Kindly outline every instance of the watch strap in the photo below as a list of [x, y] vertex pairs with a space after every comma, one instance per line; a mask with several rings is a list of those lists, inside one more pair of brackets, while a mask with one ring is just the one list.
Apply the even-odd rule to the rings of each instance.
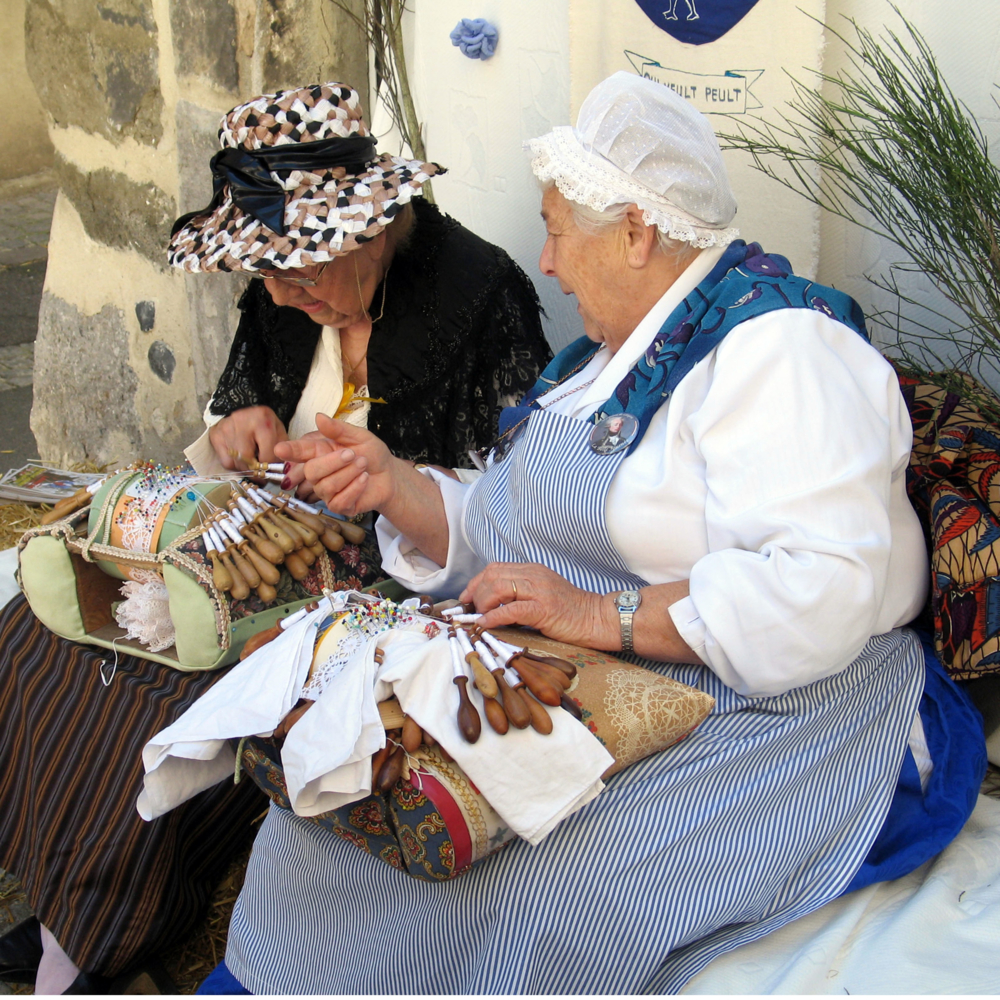
[[634, 616], [641, 603], [641, 594], [637, 591], [624, 591], [615, 597], [614, 602], [619, 615], [621, 646], [623, 652], [630, 653], [634, 652], [633, 637], [633, 628]]
[[628, 653], [634, 652], [633, 639], [633, 628], [634, 610], [626, 610], [619, 608], [621, 640], [622, 651]]

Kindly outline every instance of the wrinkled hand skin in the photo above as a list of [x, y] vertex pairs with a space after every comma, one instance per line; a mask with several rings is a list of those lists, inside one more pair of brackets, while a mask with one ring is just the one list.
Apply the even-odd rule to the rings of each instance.
[[544, 566], [533, 563], [493, 563], [471, 580], [459, 598], [461, 602], [473, 602], [483, 617], [479, 623], [486, 629], [516, 624], [537, 629], [550, 638], [592, 648], [615, 649], [618, 637], [617, 621], [611, 621], [612, 629], [608, 629], [608, 601], [606, 597], [577, 588], [558, 574]]
[[382, 441], [366, 430], [317, 413], [317, 432], [294, 441], [286, 441], [276, 445], [275, 452], [279, 459], [303, 465], [301, 482], [309, 483], [313, 491], [333, 512], [349, 517], [372, 510], [380, 509], [393, 493], [392, 469], [400, 461], [394, 458]]
[[247, 470], [247, 461], [255, 459], [264, 463], [274, 462], [276, 458], [274, 450], [276, 443], [287, 440], [286, 429], [273, 410], [265, 406], [256, 406], [240, 409], [225, 417], [209, 429], [209, 440], [223, 466], [230, 470]]

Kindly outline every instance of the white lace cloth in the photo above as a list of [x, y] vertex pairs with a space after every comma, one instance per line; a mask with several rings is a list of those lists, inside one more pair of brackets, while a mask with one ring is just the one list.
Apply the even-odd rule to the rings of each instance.
[[163, 579], [155, 572], [133, 569], [133, 579], [122, 584], [121, 591], [124, 599], [115, 611], [115, 618], [120, 627], [125, 629], [127, 638], [137, 639], [151, 652], [159, 652], [175, 644], [176, 632], [169, 608], [169, 594]]
[[[533, 844], [540, 841], [562, 820], [594, 798], [604, 788], [600, 776], [614, 760], [586, 728], [561, 709], [550, 710], [554, 732], [544, 737], [529, 729], [498, 736], [485, 723], [478, 743], [468, 745], [459, 733], [456, 718], [458, 702], [448, 641], [444, 633], [430, 639], [422, 632], [398, 628], [372, 639], [344, 668], [328, 680], [315, 703], [291, 729], [281, 750], [290, 803], [297, 814], [310, 817], [363, 798], [371, 792], [371, 755], [385, 744], [376, 703], [395, 693], [405, 710], [449, 752], [510, 828]], [[146, 774], [136, 807], [144, 819], [154, 819], [221, 780], [232, 778], [236, 758], [227, 741], [254, 734], [269, 735], [297, 700], [305, 682], [313, 654], [317, 624], [330, 612], [325, 604], [238, 664], [175, 722], [152, 738], [142, 752]], [[384, 663], [377, 669], [373, 660], [376, 642], [384, 651]], [[481, 701], [470, 685], [470, 694], [482, 714]]]

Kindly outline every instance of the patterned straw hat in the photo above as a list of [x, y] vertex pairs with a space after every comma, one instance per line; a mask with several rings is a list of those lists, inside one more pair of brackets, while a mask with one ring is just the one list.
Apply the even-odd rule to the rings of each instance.
[[376, 237], [431, 176], [445, 171], [438, 165], [378, 153], [365, 124], [358, 94], [345, 84], [327, 83], [263, 96], [233, 109], [222, 120], [219, 133], [221, 149], [211, 160], [215, 192], [211, 204], [174, 222], [168, 255], [170, 265], [192, 272], [299, 268], [331, 260]]

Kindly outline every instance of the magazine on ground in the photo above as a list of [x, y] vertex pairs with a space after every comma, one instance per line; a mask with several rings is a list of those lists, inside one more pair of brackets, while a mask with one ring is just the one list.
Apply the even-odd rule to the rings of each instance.
[[17, 469], [10, 469], [0, 480], [0, 498], [32, 503], [54, 503], [71, 496], [79, 490], [105, 478], [106, 473], [90, 473], [69, 471], [46, 465], [32, 463]]

